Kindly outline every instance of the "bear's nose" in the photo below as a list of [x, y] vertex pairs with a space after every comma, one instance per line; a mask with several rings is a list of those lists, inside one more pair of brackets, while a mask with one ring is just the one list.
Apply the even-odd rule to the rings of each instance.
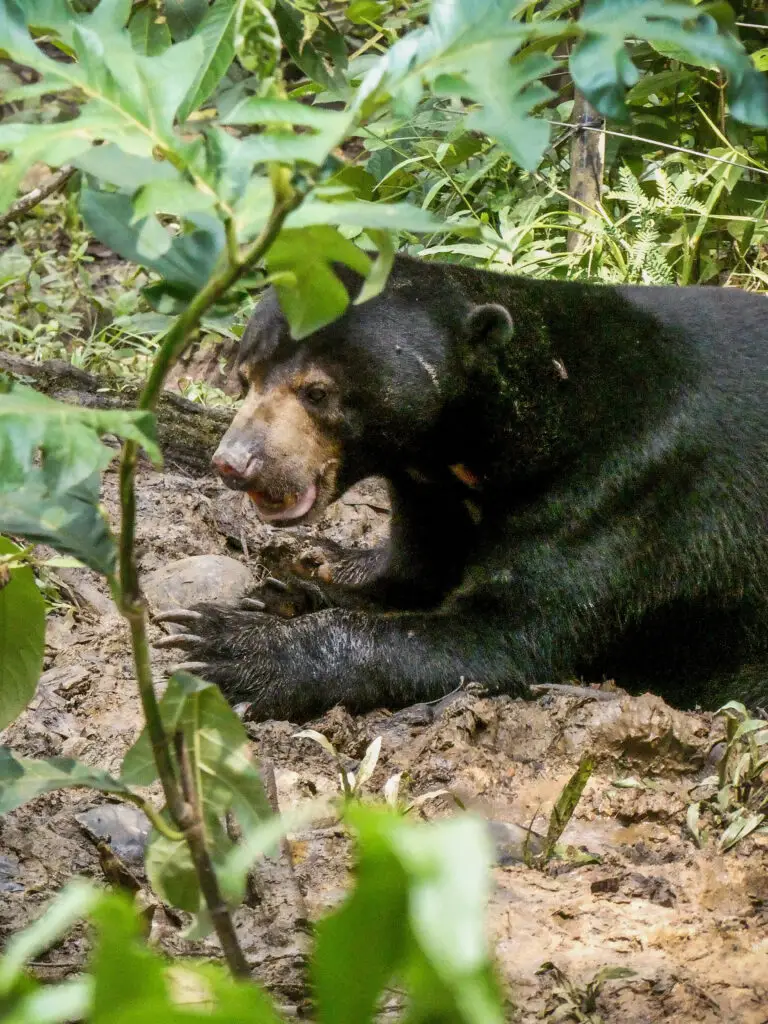
[[234, 446], [220, 446], [212, 458], [212, 466], [226, 484], [231, 487], [242, 488], [255, 480], [263, 464], [263, 459], [258, 455], [250, 451]]
[[238, 479], [242, 479], [242, 473], [237, 467], [233, 465], [222, 456], [215, 455], [212, 460], [212, 464], [217, 473], [222, 477], [234, 480]]

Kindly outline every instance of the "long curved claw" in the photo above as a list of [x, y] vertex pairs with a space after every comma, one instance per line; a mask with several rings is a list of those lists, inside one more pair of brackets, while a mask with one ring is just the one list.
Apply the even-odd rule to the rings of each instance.
[[208, 663], [196, 661], [190, 661], [188, 662], [182, 662], [171, 667], [170, 674], [172, 675], [182, 671], [198, 674], [206, 671], [209, 667]]
[[261, 612], [265, 610], [266, 606], [263, 601], [253, 598], [242, 598], [239, 605], [245, 610], [251, 610]]
[[204, 617], [200, 612], [189, 609], [178, 608], [176, 609], [171, 609], [161, 612], [154, 616], [154, 621], [159, 622], [173, 622], [181, 624], [194, 623], [201, 621]]
[[265, 579], [263, 585], [269, 585], [280, 591], [286, 592], [290, 590], [290, 586], [286, 583], [274, 577], [270, 576]]
[[204, 642], [202, 638], [194, 634], [188, 633], [178, 633], [163, 637], [153, 642], [152, 646], [155, 648], [186, 647], [193, 647]]

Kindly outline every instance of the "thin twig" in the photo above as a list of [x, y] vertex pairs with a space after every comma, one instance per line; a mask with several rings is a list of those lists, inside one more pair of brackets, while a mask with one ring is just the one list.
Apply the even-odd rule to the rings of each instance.
[[8, 210], [0, 216], [0, 228], [32, 209], [41, 201], [63, 188], [75, 172], [75, 168], [67, 165], [62, 167], [45, 182], [41, 185], [31, 190], [14, 202]]
[[230, 971], [234, 977], [250, 977], [250, 969], [239, 943], [230, 912], [221, 892], [207, 845], [201, 801], [188, 748], [182, 731], [175, 733], [174, 739], [184, 801], [183, 824], [184, 833], [194, 864], [201, 890]]
[[624, 692], [599, 690], [590, 687], [566, 684], [547, 683], [545, 684], [530, 684], [529, 688], [534, 697], [549, 694], [592, 699], [596, 701], [614, 701], [625, 696]]

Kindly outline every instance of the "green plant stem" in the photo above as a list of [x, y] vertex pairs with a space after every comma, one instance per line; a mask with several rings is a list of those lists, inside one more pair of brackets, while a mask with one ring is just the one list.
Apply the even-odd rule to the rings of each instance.
[[137, 794], [112, 794], [124, 802], [129, 803], [141, 809], [150, 822], [153, 827], [166, 838], [175, 842], [181, 841], [184, 837], [183, 833], [171, 828], [151, 802], [143, 798]]
[[249, 977], [250, 969], [240, 946], [228, 907], [221, 893], [206, 841], [204, 819], [192, 761], [182, 732], [177, 732], [173, 738], [180, 771], [181, 783], [185, 804], [183, 815], [184, 834], [193, 860], [200, 887], [230, 971], [234, 977]]
[[183, 800], [170, 752], [166, 733], [162, 721], [153, 685], [150, 653], [146, 630], [146, 612], [140, 598], [127, 607], [121, 594], [122, 613], [128, 622], [131, 634], [135, 670], [142, 707], [155, 762], [167, 805], [176, 828], [182, 828]]
[[[165, 334], [138, 403], [138, 408], [144, 410], [154, 409], [169, 371], [188, 347], [203, 315], [237, 280], [249, 266], [261, 259], [278, 234], [286, 217], [303, 199], [303, 193], [293, 191], [276, 201], [266, 224], [255, 240], [213, 276], [192, 300], [184, 312], [180, 314]], [[138, 576], [133, 555], [135, 536], [135, 491], [134, 480], [139, 448], [135, 442], [127, 441], [123, 447], [120, 471], [120, 491], [122, 518], [120, 542], [120, 585], [123, 602], [127, 607], [139, 600]]]
[[[121, 528], [119, 542], [119, 575], [113, 586], [118, 608], [130, 626], [136, 677], [145, 720], [156, 766], [173, 824], [183, 832], [193, 858], [203, 894], [231, 970], [236, 975], [248, 974], [248, 967], [237, 940], [228, 909], [222, 900], [205, 842], [204, 826], [198, 801], [190, 802], [184, 777], [178, 776], [154, 691], [146, 626], [146, 609], [140, 591], [135, 555], [136, 505], [135, 476], [139, 450], [135, 442], [126, 441], [122, 449], [119, 484], [121, 511]], [[286, 186], [283, 179], [283, 187], [275, 190], [275, 201], [268, 221], [256, 239], [238, 252], [231, 229], [226, 263], [202, 288], [165, 334], [138, 403], [138, 409], [154, 410], [169, 371], [189, 345], [204, 313], [230, 288], [249, 266], [261, 259], [277, 236], [288, 214], [302, 201], [304, 194]], [[275, 182], [280, 180], [276, 171]]]

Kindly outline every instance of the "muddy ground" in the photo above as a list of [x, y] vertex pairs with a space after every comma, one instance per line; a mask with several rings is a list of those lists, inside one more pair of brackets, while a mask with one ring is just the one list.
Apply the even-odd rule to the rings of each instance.
[[[404, 715], [371, 714], [355, 718], [336, 708], [316, 724], [355, 765], [372, 738], [383, 735], [382, 755], [370, 788], [376, 792], [393, 773], [406, 771], [412, 796], [447, 787], [495, 823], [500, 845], [488, 925], [510, 1001], [510, 1019], [528, 1022], [553, 1013], [563, 1002], [563, 983], [537, 970], [550, 960], [582, 989], [603, 966], [630, 968], [635, 976], [606, 983], [596, 1004], [603, 1021], [627, 1024], [666, 1021], [765, 1023], [768, 1019], [768, 838], [749, 838], [727, 854], [697, 849], [684, 825], [689, 790], [703, 770], [716, 729], [709, 715], [677, 712], [649, 694], [606, 701], [548, 695], [534, 703], [460, 694], [444, 708], [419, 707]], [[31, 707], [7, 731], [3, 741], [26, 756], [68, 755], [116, 772], [141, 723], [126, 631], [111, 609], [103, 585], [87, 571], [68, 570], [63, 595], [78, 604], [50, 616], [44, 680]], [[314, 567], [323, 561], [323, 540], [362, 546], [373, 544], [387, 529], [386, 499], [376, 485], [366, 485], [331, 508], [317, 529], [274, 530], [260, 524], [249, 507], [214, 481], [189, 479], [169, 466], [163, 475], [144, 468], [139, 481], [139, 544], [141, 573], [148, 574], [185, 555], [226, 554], [246, 564], [257, 579], [265, 567], [278, 573], [296, 559]], [[42, 797], [0, 821], [0, 940], [38, 914], [51, 896], [74, 874], [105, 878], [93, 838], [106, 834], [142, 882], [140, 818], [85, 790]], [[302, 902], [313, 918], [340, 899], [347, 881], [349, 846], [340, 830], [327, 822], [290, 839], [297, 888], [281, 865], [270, 865], [236, 918], [247, 954], [258, 976], [288, 1005], [301, 1007]], [[502, 825], [543, 828], [554, 800], [585, 750], [594, 751], [599, 763], [564, 839], [601, 857], [601, 863], [578, 867], [560, 863], [540, 872], [521, 865]], [[274, 766], [281, 808], [336, 788], [334, 768], [321, 748], [293, 736], [297, 727], [282, 721], [249, 726], [256, 751]], [[76, 931], [34, 966], [41, 978], [56, 979], [78, 970], [86, 950], [84, 933]], [[152, 936], [169, 950], [216, 956], [215, 940], [192, 944], [179, 937], [180, 916], [156, 907]], [[427, 817], [458, 812], [445, 799], [424, 804]], [[115, 511], [115, 475], [105, 477], [105, 505]], [[161, 684], [172, 653], [156, 657], [156, 678]], [[557, 1020], [598, 1019], [556, 1015]], [[639, 786], [616, 785], [633, 777]]]

